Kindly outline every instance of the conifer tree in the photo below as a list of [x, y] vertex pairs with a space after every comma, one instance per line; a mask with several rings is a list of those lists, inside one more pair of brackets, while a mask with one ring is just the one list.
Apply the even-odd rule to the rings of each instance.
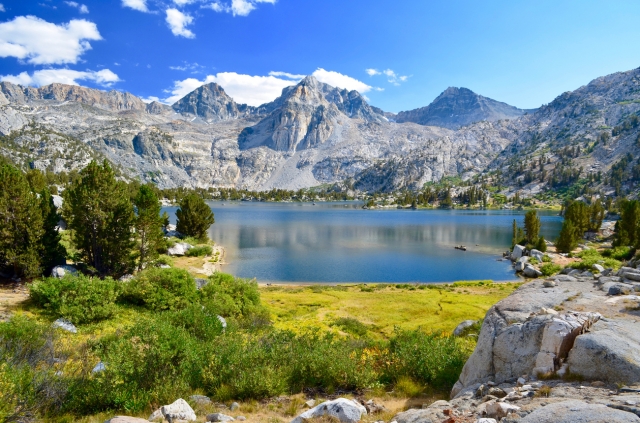
[[590, 225], [589, 214], [589, 210], [585, 203], [581, 201], [574, 201], [569, 204], [566, 209], [564, 218], [571, 221], [578, 237], [581, 238], [583, 237], [585, 232], [589, 229]]
[[599, 197], [589, 208], [590, 220], [589, 230], [595, 232], [599, 231], [600, 228], [604, 219], [605, 214], [605, 210]]
[[41, 256], [42, 251], [41, 240], [43, 233], [43, 220], [37, 196], [31, 190], [26, 177], [21, 171], [9, 164], [2, 164], [0, 168], [0, 266], [9, 269], [15, 276], [34, 277], [42, 273]]
[[142, 270], [159, 256], [158, 251], [164, 243], [164, 235], [162, 231], [162, 227], [165, 223], [165, 217], [160, 215], [161, 207], [155, 192], [147, 185], [143, 185], [139, 187], [138, 193], [134, 200], [134, 204], [137, 210], [137, 215], [135, 224], [137, 240], [138, 271]]
[[177, 221], [177, 231], [185, 235], [194, 237], [200, 240], [207, 241], [207, 232], [210, 226], [215, 222], [214, 215], [210, 208], [199, 195], [192, 193], [185, 196], [180, 202], [180, 208], [176, 211]]
[[536, 211], [534, 210], [526, 212], [524, 222], [527, 242], [530, 244], [537, 244], [541, 223]]
[[40, 207], [43, 219], [43, 233], [41, 242], [42, 250], [42, 266], [45, 274], [48, 274], [56, 265], [62, 265], [66, 263], [66, 249], [60, 242], [61, 238], [57, 228], [59, 222], [61, 218], [53, 202], [53, 198], [46, 187], [40, 194]]
[[613, 245], [616, 246], [638, 246], [640, 243], [640, 201], [634, 200], [631, 201], [625, 200], [619, 206], [621, 216], [620, 220], [616, 223]]
[[100, 165], [94, 160], [80, 172], [79, 176], [64, 193], [63, 216], [67, 222], [68, 229], [73, 230], [73, 242], [81, 253], [86, 263], [91, 266], [101, 275], [120, 276], [132, 270], [134, 262], [132, 252], [134, 240], [132, 231], [135, 219], [133, 206], [129, 198], [126, 184], [116, 181], [114, 172], [106, 160]]
[[556, 247], [559, 252], [565, 253], [569, 253], [577, 247], [577, 242], [576, 229], [571, 220], [565, 219], [561, 230], [558, 238], [556, 242]]
[[542, 236], [540, 236], [536, 245], [536, 249], [542, 252], [546, 252], [547, 251], [547, 247], [545, 238]]

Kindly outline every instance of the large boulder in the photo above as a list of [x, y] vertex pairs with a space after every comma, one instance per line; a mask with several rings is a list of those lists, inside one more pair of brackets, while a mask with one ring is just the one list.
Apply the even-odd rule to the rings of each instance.
[[528, 263], [524, 268], [523, 271], [523, 275], [530, 278], [536, 278], [542, 276], [542, 272], [541, 272]]
[[536, 249], [532, 249], [530, 252], [530, 257], [534, 258], [540, 262], [542, 262], [542, 260], [544, 255], [545, 254], [540, 251]]
[[512, 262], [517, 260], [523, 256], [525, 251], [525, 247], [520, 245], [515, 245], [511, 254], [511, 258]]
[[196, 421], [197, 417], [194, 411], [184, 399], [180, 398], [171, 404], [162, 406], [161, 408], [157, 410], [149, 417], [149, 421], [153, 421], [163, 419], [170, 421], [180, 420], [187, 421]]
[[66, 265], [62, 265], [60, 266], [56, 266], [52, 269], [51, 276], [57, 278], [62, 278], [66, 275], [69, 274], [77, 274], [77, 269], [72, 266]]
[[569, 354], [567, 361], [572, 374], [576, 374], [591, 380], [602, 380], [614, 383], [625, 382], [640, 382], [640, 327], [638, 323], [632, 321], [618, 320], [603, 320], [594, 325], [590, 332], [576, 338], [575, 343]]
[[189, 249], [190, 249], [194, 247], [187, 243], [177, 243], [172, 247], [168, 248], [167, 253], [168, 255], [173, 256], [184, 256]]
[[305, 420], [326, 416], [331, 416], [339, 419], [341, 423], [355, 423], [360, 421], [362, 415], [366, 415], [367, 413], [366, 408], [355, 401], [344, 398], [339, 398], [335, 400], [324, 402], [313, 408], [306, 411], [291, 421], [291, 423], [304, 423]]
[[391, 420], [400, 423], [441, 423], [447, 419], [447, 415], [444, 414], [444, 410], [452, 410], [452, 404], [446, 401], [440, 400], [430, 405], [426, 408], [420, 409], [410, 409], [404, 412], [398, 414]]
[[562, 402], [550, 404], [535, 410], [523, 418], [518, 420], [518, 423], [640, 423], [640, 418], [634, 414], [624, 411], [618, 410], [599, 404], [590, 404], [583, 401], [575, 400], [570, 400]]

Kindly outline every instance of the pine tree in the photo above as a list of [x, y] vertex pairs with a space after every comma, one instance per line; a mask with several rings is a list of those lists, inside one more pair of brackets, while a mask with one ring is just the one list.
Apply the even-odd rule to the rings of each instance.
[[63, 216], [67, 222], [68, 228], [73, 230], [73, 242], [81, 253], [86, 263], [93, 267], [100, 275], [120, 276], [132, 270], [133, 264], [132, 250], [134, 243], [132, 231], [135, 219], [134, 212], [125, 183], [116, 181], [114, 172], [106, 160], [101, 165], [94, 161], [81, 171], [78, 177], [64, 193]]
[[41, 256], [42, 252], [41, 239], [44, 233], [42, 214], [36, 194], [32, 192], [26, 177], [22, 172], [9, 164], [0, 165], [0, 266], [10, 270], [16, 276], [23, 276], [29, 278], [40, 275], [42, 271]]
[[631, 201], [625, 200], [619, 206], [621, 218], [616, 224], [613, 245], [616, 246], [637, 246], [640, 242], [640, 235], [639, 231], [640, 223], [640, 201], [635, 200]]
[[579, 238], [583, 238], [584, 234], [590, 227], [589, 212], [588, 208], [585, 203], [579, 201], [575, 201], [570, 203], [566, 209], [564, 219], [571, 221], [574, 228]]
[[541, 224], [538, 216], [536, 210], [526, 212], [524, 222], [527, 242], [530, 244], [534, 244], [537, 243]]
[[60, 242], [61, 238], [57, 228], [59, 222], [61, 218], [53, 202], [53, 198], [46, 187], [40, 194], [40, 207], [43, 218], [43, 234], [41, 244], [43, 249], [42, 258], [42, 265], [45, 274], [48, 274], [56, 265], [62, 265], [66, 263], [66, 249]]
[[518, 229], [516, 220], [514, 219], [512, 223], [512, 248], [511, 246], [512, 250], [514, 248], [518, 241], [517, 237], [518, 233]]
[[536, 245], [536, 249], [542, 252], [546, 252], [547, 251], [547, 247], [545, 238], [542, 236], [540, 236]]
[[599, 231], [605, 216], [605, 210], [599, 197], [589, 208], [590, 220], [589, 230], [593, 232]]
[[207, 232], [210, 226], [215, 222], [214, 215], [210, 208], [198, 194], [191, 193], [184, 197], [180, 202], [180, 208], [176, 211], [177, 221], [177, 231], [185, 235], [194, 237], [200, 240], [207, 241]]
[[565, 253], [569, 253], [577, 247], [578, 238], [576, 235], [576, 229], [571, 220], [565, 220], [561, 230], [558, 238], [556, 242], [556, 249], [560, 252]]
[[158, 257], [158, 251], [164, 243], [164, 235], [162, 231], [162, 227], [165, 223], [165, 217], [160, 215], [161, 207], [157, 197], [153, 190], [147, 185], [141, 185], [134, 200], [134, 204], [137, 210], [137, 215], [135, 224], [137, 239], [138, 270], [142, 270], [150, 263]]

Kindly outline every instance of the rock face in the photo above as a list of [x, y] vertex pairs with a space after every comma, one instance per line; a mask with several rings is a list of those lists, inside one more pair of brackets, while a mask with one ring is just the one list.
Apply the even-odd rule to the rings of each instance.
[[[209, 122], [225, 120], [236, 119], [243, 115], [238, 106], [232, 98], [228, 96], [222, 87], [215, 83], [209, 83], [198, 88], [173, 104], [172, 108], [177, 112], [195, 115]], [[243, 110], [247, 109], [246, 105], [242, 105]]]
[[339, 398], [335, 400], [325, 402], [313, 408], [306, 411], [291, 421], [291, 423], [304, 423], [305, 420], [325, 416], [331, 416], [339, 419], [341, 423], [355, 423], [360, 421], [362, 415], [366, 415], [367, 413], [365, 407], [355, 401], [343, 398]]
[[[630, 317], [624, 315], [602, 320], [601, 315], [612, 315], [615, 311], [615, 300], [607, 300], [606, 284], [595, 280], [589, 275], [578, 274], [574, 277], [562, 275], [545, 281], [530, 282], [522, 286], [510, 296], [493, 306], [486, 314], [475, 351], [465, 365], [452, 393], [453, 398], [464, 389], [475, 384], [491, 381], [498, 383], [516, 379], [522, 375], [559, 374], [569, 371], [590, 380], [596, 379], [611, 382], [640, 383], [640, 337], [637, 323]], [[573, 303], [578, 309], [591, 311], [555, 311], [554, 309], [569, 310]], [[551, 280], [554, 284], [544, 284]]]
[[412, 122], [424, 125], [440, 126], [451, 129], [456, 129], [469, 124], [480, 121], [492, 121], [517, 118], [523, 115], [525, 111], [509, 105], [477, 94], [466, 88], [449, 87], [442, 93], [428, 106], [421, 108], [398, 113], [395, 119], [398, 122]]

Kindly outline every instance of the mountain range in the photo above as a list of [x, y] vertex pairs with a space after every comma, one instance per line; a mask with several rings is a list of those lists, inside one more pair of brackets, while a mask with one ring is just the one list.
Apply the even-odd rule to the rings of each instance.
[[[237, 103], [215, 82], [198, 88], [170, 106], [156, 102], [147, 104], [134, 95], [113, 90], [107, 92], [83, 87], [58, 84], [35, 88], [0, 82], [0, 154], [20, 165], [58, 172], [81, 168], [93, 158], [107, 158], [127, 177], [153, 182], [162, 187], [233, 187], [263, 190], [274, 188], [296, 189], [340, 182], [363, 191], [415, 189], [446, 176], [459, 176], [465, 179], [478, 175], [499, 174], [506, 184], [519, 189], [541, 190], [550, 183], [543, 179], [560, 165], [560, 151], [568, 146], [583, 146], [574, 161], [585, 172], [604, 171], [635, 146], [636, 127], [614, 136], [615, 128], [640, 110], [640, 69], [599, 78], [573, 92], [562, 94], [551, 103], [534, 110], [523, 110], [479, 95], [466, 88], [448, 88], [427, 107], [393, 114], [371, 106], [361, 94], [321, 83], [311, 76], [283, 90], [279, 98], [257, 107]], [[533, 178], [523, 175], [523, 163], [537, 170]], [[605, 145], [597, 142], [605, 131], [612, 140]], [[543, 166], [533, 166], [543, 157]]]

